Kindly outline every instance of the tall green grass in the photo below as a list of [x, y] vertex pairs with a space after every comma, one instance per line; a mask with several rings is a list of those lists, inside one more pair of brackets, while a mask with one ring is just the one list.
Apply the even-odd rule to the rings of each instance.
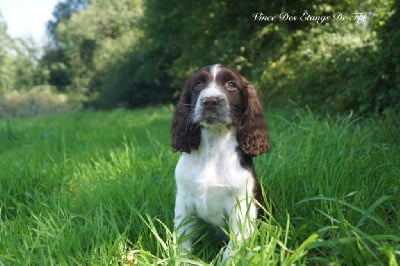
[[[173, 214], [175, 191], [173, 172], [179, 154], [172, 154], [169, 144], [169, 126], [172, 110], [169, 106], [132, 111], [118, 110], [107, 112], [85, 112], [0, 121], [0, 265], [124, 265], [179, 265], [186, 262], [195, 265], [219, 264], [223, 245], [206, 226], [200, 228], [204, 234], [197, 244], [195, 254], [185, 255], [178, 252], [176, 235], [173, 229]], [[285, 112], [274, 110], [266, 112], [273, 152], [256, 159], [257, 172], [264, 189], [266, 201], [266, 218], [258, 222], [257, 231], [244, 245], [234, 244], [230, 265], [397, 265], [400, 255], [400, 132], [398, 121], [357, 119], [350, 117], [318, 117], [310, 111], [295, 109]]]

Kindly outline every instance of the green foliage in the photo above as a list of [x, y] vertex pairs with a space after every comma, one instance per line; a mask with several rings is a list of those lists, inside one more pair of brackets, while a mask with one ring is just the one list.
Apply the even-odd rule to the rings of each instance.
[[52, 113], [65, 112], [80, 109], [80, 104], [76, 102], [71, 102], [67, 95], [60, 93], [53, 87], [43, 85], [41, 86], [36, 86], [27, 91], [10, 91], [4, 94], [0, 99], [0, 119], [6, 119], [12, 117], [23, 117], [39, 115], [47, 113]]
[[378, 102], [377, 107], [385, 108], [386, 107], [390, 107], [394, 109], [399, 113], [400, 111], [400, 49], [398, 44], [400, 43], [400, 33], [399, 29], [400, 25], [400, 1], [395, 1], [392, 8], [393, 15], [388, 20], [381, 28], [379, 31], [380, 47], [377, 67], [382, 67], [379, 83], [375, 84], [374, 89], [378, 91], [377, 95], [372, 95], [376, 97]]
[[[91, 103], [98, 98], [99, 93], [110, 101], [107, 105], [115, 106], [118, 102], [112, 98], [116, 97], [119, 101], [127, 95], [122, 96], [117, 92], [133, 88], [131, 86], [134, 69], [129, 69], [136, 60], [130, 56], [135, 45], [142, 34], [137, 26], [137, 21], [141, 14], [141, 2], [129, 0], [121, 1], [111, 1], [97, 0], [91, 2], [86, 8], [82, 9], [86, 4], [81, 1], [70, 1], [61, 3], [55, 11], [58, 15], [54, 25], [55, 29], [53, 35], [56, 46], [49, 46], [41, 61], [42, 67], [47, 67], [49, 72], [49, 83], [75, 95], [79, 100]], [[110, 91], [114, 92], [110, 98]]]
[[69, 19], [73, 13], [77, 12], [80, 10], [84, 9], [88, 5], [88, 1], [86, 0], [65, 0], [61, 1], [55, 6], [52, 14], [53, 14], [54, 19], [49, 21], [47, 24], [47, 28], [48, 32], [54, 36], [56, 33], [56, 29], [59, 23]]
[[[196, 251], [192, 256], [178, 253], [176, 234], [173, 230], [173, 208], [175, 192], [173, 174], [178, 155], [171, 152], [167, 131], [170, 123], [172, 107], [160, 107], [133, 111], [117, 110], [110, 112], [83, 112], [24, 119], [0, 120], [0, 229], [0, 264], [36, 264], [41, 265], [64, 264], [113, 265], [122, 264], [155, 265], [172, 265], [187, 262], [194, 265], [218, 265], [223, 251], [223, 243], [217, 243], [209, 227], [200, 228], [205, 235], [196, 246]], [[321, 118], [308, 111], [294, 109], [285, 113], [273, 111], [267, 113], [273, 150], [270, 154], [256, 158], [255, 165], [268, 203], [265, 207], [266, 218], [259, 222], [257, 231], [244, 245], [234, 242], [231, 263], [237, 265], [396, 265], [400, 257], [399, 231], [400, 217], [400, 186], [399, 127], [392, 121], [383, 119], [369, 120], [338, 116]]]
[[[103, 0], [64, 0], [56, 6], [53, 13], [54, 19], [47, 25], [53, 41], [47, 45], [42, 58], [38, 59], [35, 47], [27, 42], [12, 39], [7, 35], [5, 22], [0, 20], [1, 41], [0, 56], [0, 90], [25, 90], [37, 85], [50, 85], [88, 107], [111, 108], [119, 106], [135, 107], [175, 101], [184, 80], [200, 67], [208, 64], [221, 63], [234, 67], [256, 85], [264, 103], [268, 105], [286, 105], [290, 102], [324, 112], [355, 112], [362, 115], [377, 115], [400, 112], [399, 64], [399, 2], [392, 0], [364, 1], [352, 1], [342, 0], [324, 3], [318, 0], [308, 1], [250, 1], [239, 3], [232, 1], [209, 1], [191, 2], [174, 0], [170, 1], [140, 0], [109, 1]], [[305, 15], [330, 17], [326, 22], [301, 21], [300, 16]], [[274, 21], [265, 21], [255, 18], [261, 14], [275, 17]], [[292, 17], [291, 21], [278, 18], [282, 13]], [[361, 12], [362, 21], [355, 20], [355, 12]], [[339, 14], [348, 18], [343, 20], [334, 17]]]
[[400, 112], [400, 91], [395, 82], [398, 77], [394, 63], [398, 58], [399, 48], [393, 44], [398, 42], [399, 31], [397, 26], [398, 16], [395, 5], [389, 1], [381, 1], [361, 6], [362, 10], [372, 10], [375, 6], [377, 11], [367, 17], [368, 24], [357, 23], [353, 21], [342, 22], [336, 21], [314, 27], [307, 31], [297, 31], [292, 35], [297, 39], [299, 44], [290, 48], [279, 58], [270, 61], [261, 78], [260, 84], [266, 84], [273, 90], [263, 93], [264, 99], [281, 104], [286, 102], [288, 98], [301, 105], [308, 105], [317, 110], [327, 112], [347, 112], [354, 111], [359, 114], [369, 115], [374, 114], [380, 114], [384, 111]]
[[[239, 4], [232, 2], [187, 3], [176, 1], [169, 4], [157, 1], [145, 1], [145, 15], [143, 19], [148, 45], [168, 65], [167, 72], [173, 86], [177, 88], [177, 93], [183, 80], [201, 66], [218, 62], [230, 65], [241, 71], [256, 84], [265, 103], [286, 104], [289, 99], [303, 105], [308, 105], [320, 111], [355, 111], [361, 114], [370, 114], [381, 113], [384, 109], [398, 108], [400, 100], [399, 92], [394, 83], [397, 76], [388, 69], [396, 69], [395, 65], [381, 69], [392, 58], [396, 58], [399, 48], [394, 45], [396, 41], [392, 41], [393, 45], [389, 56], [385, 56], [389, 51], [376, 33], [387, 28], [389, 38], [396, 38], [398, 30], [394, 21], [398, 21], [396, 13], [392, 9], [393, 1], [356, 2], [340, 1], [329, 4], [324, 4], [312, 1], [282, 4], [271, 2], [248, 2]], [[296, 21], [282, 21], [266, 22], [254, 20], [253, 15], [260, 12], [267, 16], [285, 13], [298, 17]], [[302, 22], [298, 19], [304, 11], [312, 15], [322, 15], [332, 17], [327, 23]], [[366, 17], [364, 22], [354, 20], [354, 12], [361, 12]], [[332, 18], [339, 12], [348, 18], [343, 21]], [[148, 57], [152, 63], [158, 59]]]
[[274, 89], [263, 93], [262, 98], [277, 100], [281, 105], [289, 98], [302, 105], [308, 105], [321, 111], [346, 111], [353, 108], [357, 108], [359, 101], [357, 93], [367, 93], [369, 88], [374, 81], [365, 79], [374, 77], [363, 72], [370, 72], [375, 73], [376, 69], [370, 66], [375, 59], [374, 49], [376, 53], [376, 42], [370, 32], [359, 28], [359, 36], [349, 33], [341, 35], [336, 32], [325, 31], [329, 26], [325, 28], [312, 29], [308, 34], [313, 37], [308, 37], [300, 42], [297, 49], [291, 53], [271, 62], [263, 74], [260, 82]]
[[37, 52], [37, 48], [32, 40], [12, 39], [7, 32], [7, 25], [0, 12], [0, 96], [10, 91], [19, 91], [26, 90], [39, 83], [39, 79], [35, 63], [38, 57]]

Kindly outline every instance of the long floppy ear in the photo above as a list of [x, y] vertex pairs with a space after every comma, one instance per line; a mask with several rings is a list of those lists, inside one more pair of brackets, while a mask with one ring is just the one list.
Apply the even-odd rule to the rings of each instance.
[[238, 140], [240, 147], [243, 152], [249, 156], [255, 156], [269, 151], [270, 147], [269, 147], [267, 131], [262, 112], [262, 107], [259, 100], [255, 89], [250, 83], [246, 81], [247, 85], [245, 91], [245, 110], [240, 122], [239, 129], [237, 135]]
[[198, 149], [200, 142], [200, 136], [201, 134], [199, 125], [192, 122], [193, 107], [191, 101], [190, 83], [191, 82], [187, 81], [184, 86], [183, 91], [181, 95], [178, 103], [175, 108], [171, 125], [171, 143], [174, 152], [179, 151], [183, 152], [190, 153], [192, 149]]

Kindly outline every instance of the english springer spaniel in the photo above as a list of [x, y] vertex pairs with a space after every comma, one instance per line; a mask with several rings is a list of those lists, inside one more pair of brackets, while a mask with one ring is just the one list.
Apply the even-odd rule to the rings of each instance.
[[[261, 200], [261, 193], [254, 169], [252, 157], [256, 156], [269, 150], [267, 134], [262, 112], [262, 108], [254, 88], [246, 79], [234, 70], [225, 66], [218, 64], [204, 67], [185, 82], [182, 94], [174, 112], [171, 128], [173, 150], [182, 152], [181, 156], [175, 170], [177, 189], [175, 208], [175, 227], [180, 239], [185, 235], [193, 234], [194, 220], [188, 218], [195, 216], [217, 227], [231, 228], [238, 241], [248, 238], [252, 231], [253, 221], [257, 216], [259, 205], [255, 202]], [[192, 246], [193, 238], [187, 237], [180, 245], [180, 249], [190, 251]], [[223, 260], [227, 260], [231, 244], [231, 240], [223, 255]]]

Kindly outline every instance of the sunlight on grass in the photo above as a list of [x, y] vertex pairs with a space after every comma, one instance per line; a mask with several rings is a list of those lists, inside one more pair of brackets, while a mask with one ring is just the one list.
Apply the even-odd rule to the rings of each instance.
[[[173, 229], [173, 213], [175, 193], [174, 168], [179, 155], [171, 152], [169, 141], [169, 126], [172, 107], [159, 107], [133, 111], [119, 110], [108, 112], [85, 112], [6, 120], [0, 122], [0, 265], [83, 265], [180, 265], [187, 263], [194, 265], [218, 265], [225, 245], [207, 226], [200, 227], [203, 236], [196, 242], [194, 254], [179, 254], [176, 235]], [[319, 117], [308, 110], [294, 109], [283, 112], [278, 110], [267, 112], [267, 120], [273, 149], [271, 153], [255, 159], [256, 169], [265, 194], [265, 218], [257, 222], [257, 230], [245, 244], [233, 243], [230, 265], [359, 265], [372, 264], [397, 265], [400, 255], [400, 164], [399, 127], [394, 123], [383, 120], [356, 119], [352, 117]]]

